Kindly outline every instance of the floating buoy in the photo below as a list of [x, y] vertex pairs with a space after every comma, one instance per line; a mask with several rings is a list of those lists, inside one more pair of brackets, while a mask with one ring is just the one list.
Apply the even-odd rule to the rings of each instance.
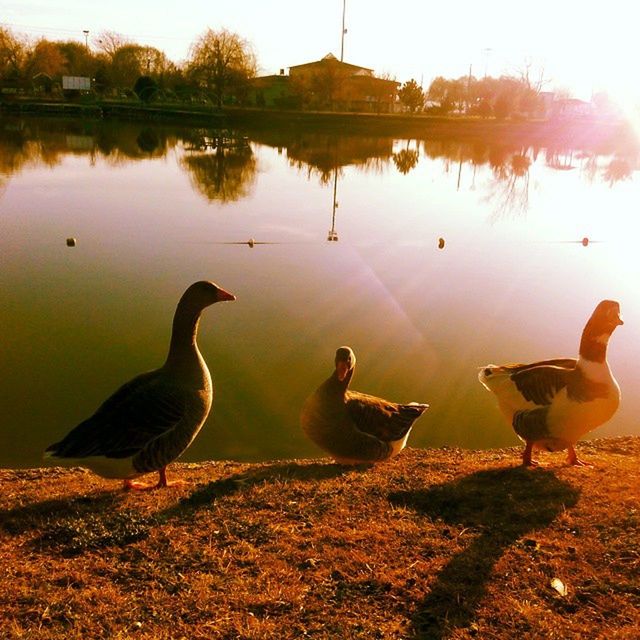
[[445, 245], [445, 241], [444, 238], [440, 237], [438, 240], [438, 245], [439, 249], [443, 249]]
[[66, 240], [66, 244], [68, 247], [72, 247], [76, 246], [76, 238], [72, 237], [68, 237]]
[[589, 239], [588, 237], [584, 237], [581, 242], [582, 242], [582, 245], [586, 247], [589, 243]]

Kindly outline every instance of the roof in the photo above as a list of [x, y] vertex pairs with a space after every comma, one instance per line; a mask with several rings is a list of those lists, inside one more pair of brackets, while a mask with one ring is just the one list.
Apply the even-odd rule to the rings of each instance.
[[328, 53], [321, 59], [317, 61], [314, 61], [297, 65], [293, 65], [288, 68], [293, 69], [309, 66], [321, 64], [324, 62], [331, 62], [354, 70], [354, 74], [355, 73], [361, 70], [373, 72], [373, 69], [352, 64], [337, 60], [337, 59], [332, 53]]

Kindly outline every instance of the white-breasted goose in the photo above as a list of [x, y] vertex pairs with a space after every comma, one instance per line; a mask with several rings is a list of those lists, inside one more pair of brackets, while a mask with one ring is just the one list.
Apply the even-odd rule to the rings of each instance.
[[354, 372], [356, 361], [355, 355], [350, 347], [343, 346], [337, 349], [335, 357], [335, 372], [304, 402], [300, 420], [303, 431], [316, 444], [332, 456], [337, 463], [352, 464], [385, 461], [398, 454], [405, 446], [414, 423], [430, 405], [417, 403], [401, 404], [387, 401], [377, 397], [349, 390], [349, 385]]
[[124, 479], [125, 488], [144, 489], [154, 487], [132, 482], [132, 479], [150, 472], [159, 472], [159, 480], [155, 487], [167, 487], [166, 467], [186, 450], [198, 433], [209, 413], [213, 398], [211, 375], [196, 343], [199, 320], [203, 309], [217, 302], [235, 300], [235, 296], [211, 282], [200, 281], [191, 285], [181, 297], [175, 312], [168, 356], [164, 364], [158, 369], [141, 374], [122, 386], [101, 405], [94, 414], [70, 431], [66, 437], [46, 449], [45, 456], [61, 464], [86, 467], [102, 477]]
[[479, 381], [496, 395], [500, 409], [519, 437], [526, 445], [523, 454], [523, 465], [529, 466], [538, 464], [532, 459], [532, 449], [545, 449], [549, 451], [568, 450], [568, 463], [574, 465], [585, 465], [577, 456], [573, 445], [584, 435], [609, 420], [617, 410], [620, 400], [620, 389], [611, 372], [607, 359], [608, 342], [615, 328], [623, 323], [618, 302], [605, 300], [598, 304], [583, 330], [578, 359], [566, 358], [548, 360], [526, 364], [489, 365], [480, 369]]

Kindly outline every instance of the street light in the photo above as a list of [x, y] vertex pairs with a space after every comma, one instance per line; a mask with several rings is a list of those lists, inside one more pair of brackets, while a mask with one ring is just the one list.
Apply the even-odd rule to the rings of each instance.
[[89, 30], [83, 30], [83, 33], [85, 37], [85, 46], [87, 49], [88, 51], [88, 40]]

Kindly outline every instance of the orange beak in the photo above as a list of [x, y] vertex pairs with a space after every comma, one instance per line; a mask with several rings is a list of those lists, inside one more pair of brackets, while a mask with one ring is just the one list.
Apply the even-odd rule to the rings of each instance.
[[236, 296], [235, 295], [228, 292], [221, 288], [218, 288], [218, 301], [232, 301], [236, 300]]

